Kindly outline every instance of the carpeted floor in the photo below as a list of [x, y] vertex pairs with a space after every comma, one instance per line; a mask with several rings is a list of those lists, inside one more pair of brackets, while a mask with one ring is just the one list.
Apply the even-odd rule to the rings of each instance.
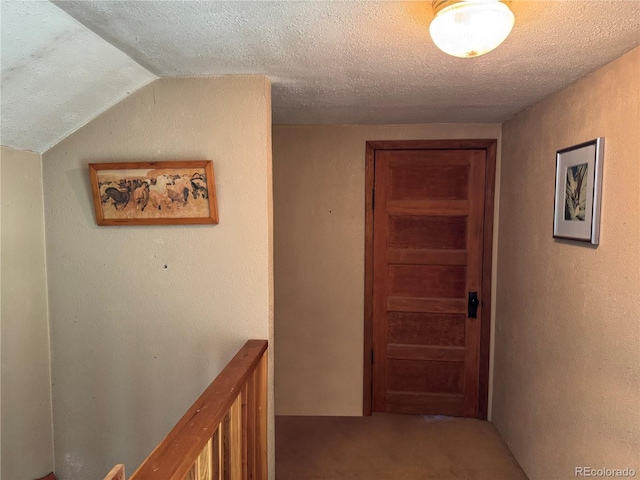
[[300, 417], [276, 416], [276, 480], [304, 480], [311, 479], [334, 480], [506, 480], [527, 480], [526, 476], [492, 425], [481, 420], [446, 417], [375, 414], [371, 417]]

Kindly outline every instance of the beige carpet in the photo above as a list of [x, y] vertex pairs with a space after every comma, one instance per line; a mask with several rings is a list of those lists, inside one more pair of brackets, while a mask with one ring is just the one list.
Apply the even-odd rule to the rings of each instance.
[[304, 480], [309, 479], [340, 480], [344, 479], [361, 480], [526, 480], [526, 476], [517, 463], [493, 426], [488, 422], [463, 418], [376, 414], [371, 417], [298, 417], [276, 416], [276, 480]]

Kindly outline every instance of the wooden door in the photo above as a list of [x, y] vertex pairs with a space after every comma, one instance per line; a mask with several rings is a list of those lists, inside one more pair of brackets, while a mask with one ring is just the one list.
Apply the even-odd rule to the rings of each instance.
[[435, 414], [478, 417], [480, 350], [483, 309], [481, 305], [477, 308], [477, 319], [468, 316], [469, 292], [475, 292], [483, 300], [483, 256], [484, 238], [486, 149], [455, 148], [451, 149], [376, 149], [373, 209], [373, 389], [373, 412]]

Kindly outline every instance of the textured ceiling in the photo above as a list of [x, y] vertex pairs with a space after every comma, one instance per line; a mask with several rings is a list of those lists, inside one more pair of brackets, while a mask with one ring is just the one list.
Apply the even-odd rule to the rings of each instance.
[[[273, 121], [277, 124], [334, 124], [452, 122], [499, 122], [625, 53], [640, 43], [640, 0], [513, 1], [512, 8], [516, 16], [514, 31], [501, 47], [486, 55], [471, 60], [446, 56], [433, 45], [427, 30], [432, 17], [431, 0], [422, 2], [334, 1], [82, 1], [54, 1], [60, 8], [156, 76], [183, 76], [233, 74], [267, 74], [272, 80]], [[59, 115], [62, 107], [67, 116], [67, 105], [61, 102], [50, 110]], [[104, 95], [104, 107], [113, 103], [115, 96]], [[3, 43], [3, 117], [4, 121], [4, 50]], [[92, 68], [84, 68], [86, 77], [91, 77]], [[77, 52], [68, 54], [78, 64]], [[67, 88], [75, 88], [76, 79]]]
[[131, 92], [152, 80], [155, 76], [51, 3], [39, 1], [2, 1], [0, 5], [1, 47], [0, 65], [1, 81], [0, 140], [3, 145], [42, 152]]

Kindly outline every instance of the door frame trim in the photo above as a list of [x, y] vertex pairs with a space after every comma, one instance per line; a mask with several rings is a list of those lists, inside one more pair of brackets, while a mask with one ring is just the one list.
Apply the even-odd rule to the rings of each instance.
[[491, 322], [491, 292], [495, 183], [497, 148], [497, 139], [449, 139], [445, 140], [413, 140], [367, 141], [365, 161], [365, 242], [364, 323], [363, 416], [372, 415], [373, 362], [373, 228], [374, 224], [373, 205], [373, 194], [375, 178], [375, 150], [475, 149], [473, 150], [486, 150], [484, 228], [483, 249], [482, 306], [483, 312], [482, 319], [479, 358], [478, 418], [486, 421], [488, 413], [489, 376]]

